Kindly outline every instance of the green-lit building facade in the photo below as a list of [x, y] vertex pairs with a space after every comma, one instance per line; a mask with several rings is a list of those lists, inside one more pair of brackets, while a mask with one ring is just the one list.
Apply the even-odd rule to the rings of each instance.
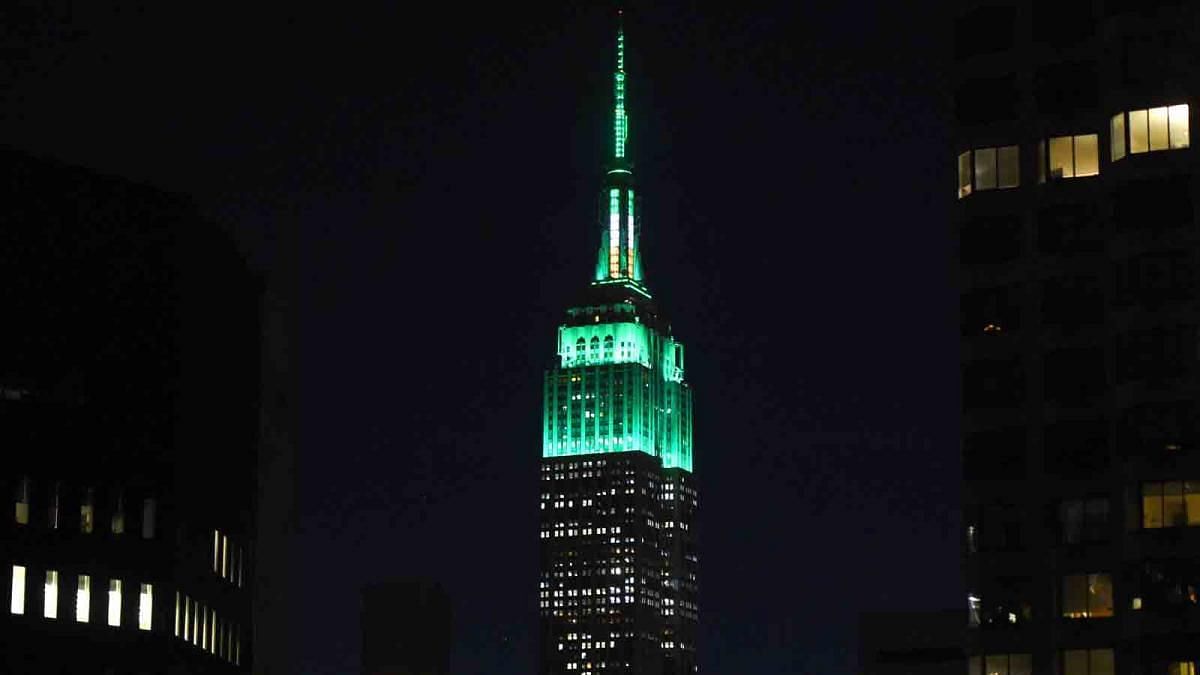
[[558, 328], [556, 365], [545, 373], [541, 478], [541, 575], [540, 579], [541, 671], [544, 675], [604, 673], [671, 674], [696, 672], [697, 573], [691, 391], [684, 379], [684, 346], [674, 338], [645, 283], [640, 244], [641, 219], [631, 166], [625, 154], [628, 129], [625, 106], [624, 30], [617, 37], [613, 152], [599, 206], [598, 247], [594, 277]]

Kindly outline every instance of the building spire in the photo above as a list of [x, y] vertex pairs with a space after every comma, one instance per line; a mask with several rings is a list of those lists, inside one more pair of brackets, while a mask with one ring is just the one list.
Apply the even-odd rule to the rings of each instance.
[[630, 163], [627, 157], [628, 125], [626, 110], [625, 36], [622, 10], [618, 10], [618, 23], [616, 47], [616, 62], [614, 74], [613, 149], [602, 198], [602, 220], [594, 283], [619, 283], [636, 287], [642, 293], [648, 295], [641, 283], [643, 278], [641, 255], [639, 248], [640, 230], [639, 214], [635, 213], [636, 204]]
[[628, 135], [628, 123], [625, 108], [625, 74], [624, 67], [625, 53], [623, 15], [623, 10], [618, 10], [617, 53], [616, 68], [614, 74], [614, 164], [623, 165], [625, 161], [626, 144]]

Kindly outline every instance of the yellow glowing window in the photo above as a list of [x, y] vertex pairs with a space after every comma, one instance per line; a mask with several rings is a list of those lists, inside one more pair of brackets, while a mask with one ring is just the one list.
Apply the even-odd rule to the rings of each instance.
[[[1055, 137], [1047, 141], [1049, 160], [1048, 164], [1050, 179], [1073, 178], [1098, 175], [1099, 171], [1098, 158], [1098, 134]], [[1039, 152], [1039, 163], [1046, 154]]]
[[1107, 574], [1080, 574], [1063, 577], [1063, 606], [1062, 614], [1065, 618], [1080, 619], [1104, 618], [1113, 616], [1113, 593], [1111, 576]]
[[48, 619], [57, 619], [58, 599], [58, 586], [59, 576], [57, 571], [53, 570], [47, 570], [45, 574], [44, 589], [43, 616]]
[[27, 525], [29, 521], [31, 482], [29, 478], [25, 477], [20, 480], [18, 484], [15, 505], [15, 522], [20, 525]]
[[1196, 675], [1196, 664], [1192, 661], [1180, 661], [1169, 663], [1167, 673], [1167, 675]]
[[192, 602], [190, 598], [185, 595], [183, 598], [183, 636], [184, 641], [190, 641], [192, 633]]
[[191, 643], [196, 646], [199, 642], [199, 634], [201, 607], [198, 601], [192, 600], [192, 607]]
[[84, 493], [80, 508], [80, 532], [87, 534], [92, 533], [94, 528], [94, 489], [88, 488]]
[[981, 190], [995, 189], [997, 185], [996, 154], [996, 148], [981, 148], [974, 150], [975, 188]]
[[90, 620], [90, 605], [91, 593], [90, 576], [82, 574], [77, 577], [77, 585], [75, 611], [75, 620], [80, 623], [88, 623]]
[[180, 592], [176, 590], [175, 596], [173, 633], [174, 637], [180, 637], [180, 624], [181, 616], [180, 612], [181, 596]]
[[991, 654], [984, 656], [976, 656], [968, 659], [968, 675], [1032, 675], [1032, 654]]
[[1142, 528], [1151, 529], [1200, 525], [1200, 482], [1190, 481], [1170, 481], [1163, 483], [1146, 483], [1142, 485]]
[[119, 627], [121, 620], [122, 590], [122, 581], [118, 579], [109, 580], [107, 616], [108, 626]]
[[10, 603], [10, 612], [16, 615], [20, 615], [24, 614], [25, 608], [25, 587], [26, 567], [19, 565], [12, 565]]
[[[1128, 111], [1127, 118], [1129, 153], [1136, 154], [1161, 150], [1186, 148], [1190, 146], [1189, 117], [1189, 106], [1185, 104]], [[1124, 129], [1118, 129], [1118, 119], [1123, 115], [1117, 115], [1112, 122], [1114, 159], [1119, 159], [1123, 152], [1118, 156], [1118, 142], [1124, 142]]]
[[1123, 112], [1112, 117], [1110, 121], [1111, 158], [1113, 162], [1125, 158], [1126, 152], [1126, 135], [1125, 116]]
[[1090, 650], [1067, 650], [1062, 653], [1062, 675], [1114, 675], [1113, 649], [1092, 649]]
[[212, 568], [214, 572], [219, 572], [220, 552], [220, 532], [217, 530], [213, 530], [213, 559]]
[[153, 608], [153, 589], [151, 584], [144, 583], [140, 584], [138, 612], [138, 626], [140, 630], [151, 631]]
[[998, 187], [1002, 189], [1018, 187], [1019, 183], [1019, 149], [1016, 145], [997, 148], [998, 176]]
[[221, 558], [221, 568], [220, 573], [223, 578], [228, 578], [229, 547], [228, 538], [226, 535], [222, 535], [221, 542], [221, 549], [222, 553]]
[[972, 188], [971, 155], [970, 151], [960, 153], [958, 160], [958, 196], [960, 199], [971, 194]]

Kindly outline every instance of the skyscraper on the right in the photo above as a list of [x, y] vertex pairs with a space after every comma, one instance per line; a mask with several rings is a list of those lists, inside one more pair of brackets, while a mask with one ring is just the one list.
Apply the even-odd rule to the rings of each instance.
[[959, 255], [965, 551], [969, 618], [968, 675], [1194, 675], [1200, 656], [1200, 232], [1196, 210], [1200, 189], [1196, 150], [1190, 147], [1190, 122], [1200, 97], [1200, 3], [1187, 0], [990, 0], [961, 2], [955, 11], [953, 102], [957, 187], [953, 215]]

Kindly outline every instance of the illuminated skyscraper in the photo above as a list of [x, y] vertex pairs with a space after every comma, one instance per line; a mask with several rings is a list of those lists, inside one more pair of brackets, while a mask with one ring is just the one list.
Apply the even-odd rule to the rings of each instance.
[[541, 484], [541, 673], [583, 675], [590, 673], [676, 674], [696, 672], [697, 562], [695, 532], [696, 489], [693, 474], [691, 391], [684, 379], [684, 349], [657, 308], [644, 281], [639, 241], [641, 220], [627, 147], [624, 30], [618, 30], [614, 85], [613, 148], [600, 201], [599, 243], [594, 278], [559, 327], [557, 365], [545, 373]]

